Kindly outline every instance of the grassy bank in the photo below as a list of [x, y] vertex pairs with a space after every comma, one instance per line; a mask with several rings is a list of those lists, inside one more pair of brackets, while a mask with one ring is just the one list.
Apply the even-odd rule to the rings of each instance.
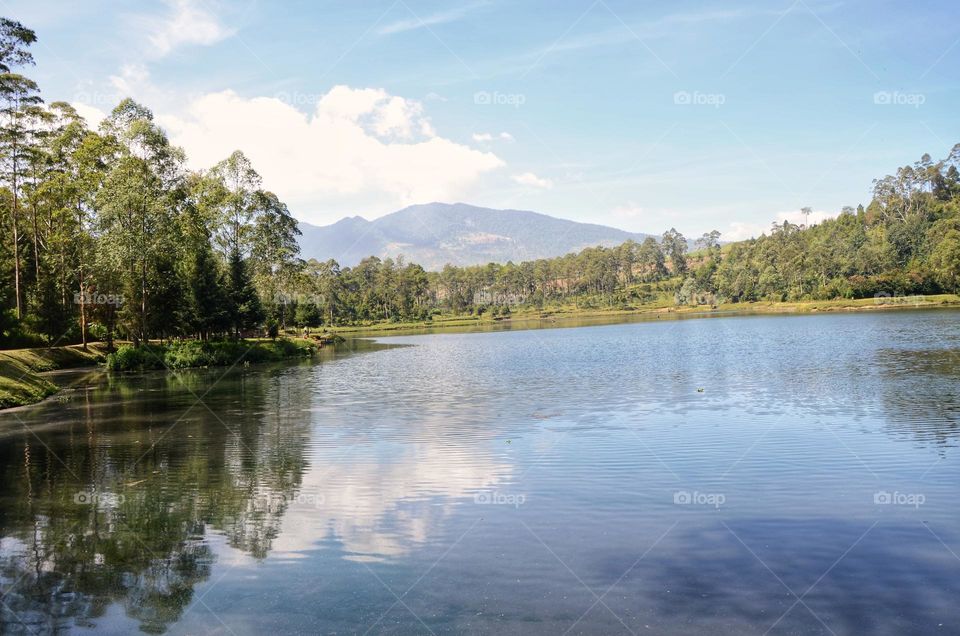
[[110, 371], [134, 371], [165, 368], [178, 369], [194, 367], [229, 366], [238, 363], [268, 362], [313, 355], [317, 348], [316, 342], [297, 338], [291, 339], [282, 338], [275, 341], [265, 340], [251, 340], [236, 342], [207, 342], [189, 341], [164, 344], [151, 344], [136, 348], [127, 344], [121, 344], [116, 352], [108, 354], [104, 343], [92, 343], [85, 351], [79, 346], [71, 346], [0, 351], [0, 409], [32, 404], [51, 396], [59, 390], [58, 386], [43, 376], [44, 372], [104, 364]]
[[49, 371], [94, 365], [105, 360], [105, 345], [94, 343], [85, 350], [78, 346], [25, 349], [0, 351], [0, 408], [6, 408], [34, 403], [51, 395], [57, 391], [58, 387], [40, 374]]
[[336, 334], [358, 336], [397, 331], [431, 329], [460, 329], [474, 327], [492, 327], [499, 324], [509, 324], [521, 326], [526, 322], [554, 321], [566, 319], [645, 316], [652, 318], [661, 316], [705, 315], [734, 313], [743, 314], [802, 314], [828, 312], [855, 312], [900, 309], [914, 309], [956, 307], [960, 308], [960, 296], [949, 294], [928, 296], [829, 300], [815, 301], [728, 303], [716, 305], [684, 306], [680, 307], [666, 300], [645, 304], [605, 309], [578, 307], [572, 304], [540, 309], [517, 308], [509, 317], [494, 318], [487, 315], [457, 315], [437, 316], [432, 320], [417, 322], [384, 322], [332, 328]]
[[281, 338], [274, 341], [270, 340], [220, 341], [214, 342], [188, 341], [159, 344], [149, 344], [138, 347], [123, 345], [115, 352], [107, 356], [106, 365], [110, 371], [136, 371], [154, 369], [177, 369], [222, 366], [230, 366], [234, 364], [268, 362], [313, 355], [317, 347], [313, 341], [296, 338]]

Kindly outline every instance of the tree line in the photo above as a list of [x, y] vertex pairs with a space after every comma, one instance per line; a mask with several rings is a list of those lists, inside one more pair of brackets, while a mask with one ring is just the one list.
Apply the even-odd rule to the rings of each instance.
[[960, 291], [960, 143], [940, 162], [927, 156], [875, 182], [870, 205], [843, 209], [837, 217], [815, 225], [780, 222], [758, 238], [721, 245], [719, 232], [708, 232], [692, 243], [673, 228], [660, 237], [529, 262], [453, 267], [432, 273], [401, 258], [368, 257], [354, 267], [342, 267], [334, 260], [300, 259], [297, 223], [278, 196], [266, 190], [250, 160], [238, 151], [206, 170], [187, 170], [184, 150], [174, 147], [147, 107], [125, 98], [94, 131], [67, 102], [43, 103], [37, 84], [21, 72], [31, 66], [35, 33], [14, 20], [0, 19], [0, 307], [0, 346], [85, 343], [90, 339], [126, 338], [136, 344], [159, 338], [190, 337], [205, 339], [277, 332], [284, 328], [389, 321], [427, 320], [439, 313], [509, 315], [518, 307], [541, 309], [572, 302], [581, 307], [627, 307], [667, 299], [678, 304], [825, 299]]
[[[575, 254], [527, 262], [456, 267], [448, 265], [441, 272], [428, 272], [401, 259], [368, 257], [352, 268], [341, 268], [334, 260], [306, 262], [291, 320], [297, 325], [334, 324], [391, 320], [424, 320], [436, 313], [509, 315], [517, 307], [540, 309], [574, 302], [580, 308], [631, 307], [665, 299], [678, 305], [870, 298], [960, 292], [960, 143], [944, 159], [934, 162], [928, 155], [890, 175], [874, 181], [872, 201], [866, 206], [844, 207], [836, 217], [817, 224], [778, 222], [758, 238], [722, 244], [720, 232], [712, 231], [691, 242], [674, 228], [657, 240], [651, 237], [640, 243], [630, 241], [615, 247], [592, 247]], [[810, 208], [801, 210], [809, 220]]]
[[139, 344], [151, 338], [192, 335], [205, 339], [217, 335], [237, 336], [257, 329], [275, 310], [268, 301], [278, 285], [300, 268], [297, 223], [278, 196], [262, 188], [259, 174], [239, 150], [208, 170], [188, 171], [183, 150], [172, 145], [148, 108], [125, 98], [94, 131], [67, 102], [43, 103], [36, 83], [18, 71], [34, 63], [29, 48], [37, 39], [33, 31], [10, 19], [0, 19], [0, 202], [4, 239], [0, 248], [0, 329], [4, 345], [85, 342], [90, 338], [113, 340], [115, 334]]

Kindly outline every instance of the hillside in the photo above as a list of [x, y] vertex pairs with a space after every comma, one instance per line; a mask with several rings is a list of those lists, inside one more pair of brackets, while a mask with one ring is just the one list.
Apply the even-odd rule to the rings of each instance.
[[327, 227], [300, 222], [302, 258], [335, 259], [342, 266], [353, 266], [366, 256], [395, 257], [402, 254], [407, 261], [419, 263], [427, 270], [439, 270], [447, 263], [460, 266], [510, 261], [519, 262], [559, 256], [593, 246], [614, 246], [629, 240], [642, 241], [648, 235], [628, 232], [607, 226], [569, 221], [530, 211], [490, 209], [463, 204], [430, 203], [408, 207], [372, 221], [357, 216], [345, 218]]

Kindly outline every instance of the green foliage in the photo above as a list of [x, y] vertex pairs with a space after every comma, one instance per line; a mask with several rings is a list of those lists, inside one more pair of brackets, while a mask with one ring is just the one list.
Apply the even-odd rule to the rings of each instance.
[[70, 105], [59, 101], [44, 107], [35, 82], [13, 70], [34, 62], [28, 48], [37, 39], [34, 33], [17, 22], [0, 18], [0, 185], [0, 305], [0, 347], [35, 341], [29, 335], [36, 332], [45, 343], [85, 342], [92, 331], [111, 342], [118, 336], [136, 344], [154, 339], [190, 335], [203, 339], [258, 330], [265, 316], [261, 302], [290, 286], [302, 268], [296, 240], [299, 231], [286, 206], [275, 195], [260, 189], [260, 177], [239, 150], [207, 172], [186, 171], [184, 151], [172, 145], [148, 108], [128, 98], [120, 102], [102, 124], [100, 133], [91, 131]]
[[728, 302], [813, 300], [960, 291], [960, 144], [941, 162], [927, 156], [874, 182], [872, 199], [866, 207], [845, 208], [837, 218], [819, 223], [798, 225], [782, 221], [758, 238], [721, 246], [718, 231], [701, 235], [692, 254], [688, 240], [673, 227], [661, 236], [614, 247], [589, 247], [579, 253], [527, 262], [444, 268], [436, 273], [401, 258], [368, 257], [349, 269], [333, 261], [300, 261], [297, 224], [284, 202], [264, 188], [252, 162], [239, 149], [207, 171], [188, 171], [184, 152], [172, 144], [147, 107], [125, 98], [94, 133], [68, 103], [43, 104], [36, 82], [18, 72], [34, 62], [29, 50], [37, 35], [14, 20], [0, 20], [0, 345], [88, 341], [88, 336], [127, 340], [145, 347], [141, 353], [118, 351], [114, 363], [119, 369], [151, 365], [152, 352], [184, 366], [221, 360], [219, 349], [150, 348], [150, 340], [194, 337], [203, 342], [261, 334], [263, 326], [306, 326], [421, 321], [443, 314], [506, 317], [517, 307], [540, 311], [562, 306], [629, 309], [644, 303], [710, 304]]
[[112, 371], [136, 371], [150, 369], [177, 369], [219, 366], [231, 366], [236, 364], [265, 362], [312, 355], [315, 349], [314, 345], [306, 341], [280, 338], [274, 341], [201, 341], [195, 340], [162, 344], [142, 344], [138, 347], [127, 345], [120, 346], [117, 351], [108, 355], [106, 359], [107, 368]]
[[280, 328], [279, 324], [276, 320], [272, 319], [268, 319], [267, 324], [267, 333], [268, 337], [274, 340], [278, 337]]

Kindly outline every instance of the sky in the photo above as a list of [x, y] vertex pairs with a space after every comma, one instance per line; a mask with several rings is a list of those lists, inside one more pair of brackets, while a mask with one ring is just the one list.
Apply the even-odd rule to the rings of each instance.
[[69, 101], [93, 124], [127, 95], [150, 107], [173, 141], [187, 150], [190, 168], [208, 168], [238, 148], [249, 156], [265, 182], [301, 220], [324, 225], [353, 214], [372, 219], [414, 203], [458, 201], [495, 208], [523, 209], [640, 232], [661, 233], [672, 226], [691, 237], [715, 229], [728, 241], [760, 234], [775, 220], [800, 220], [800, 207], [813, 207], [812, 222], [836, 214], [842, 206], [868, 203], [872, 181], [928, 154], [942, 159], [960, 139], [960, 3], [953, 0], [919, 2], [805, 0], [640, 2], [636, 0], [345, 0], [341, 1], [171, 0], [158, 2], [5, 0], [2, 12], [37, 31], [36, 67], [29, 70], [47, 101]]

